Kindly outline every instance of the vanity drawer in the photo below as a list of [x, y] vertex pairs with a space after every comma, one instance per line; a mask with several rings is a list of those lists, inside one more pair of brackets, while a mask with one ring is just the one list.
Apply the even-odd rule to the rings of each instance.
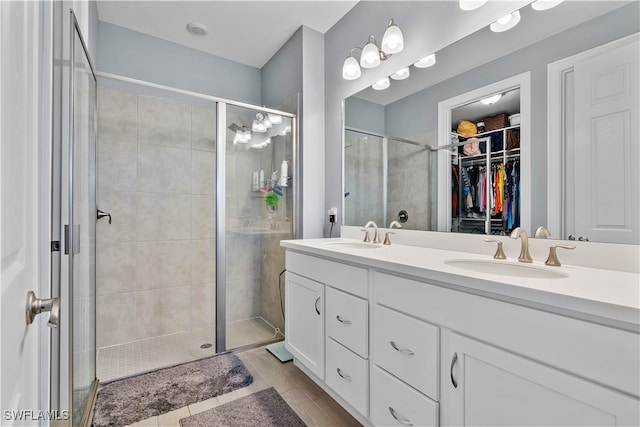
[[368, 416], [367, 398], [368, 396], [368, 365], [367, 360], [363, 359], [357, 355], [330, 338], [326, 338], [326, 383], [337, 393], [359, 412], [364, 416]]
[[419, 426], [438, 426], [438, 403], [421, 394], [379, 368], [374, 366], [371, 371], [371, 414], [370, 418], [374, 426], [404, 426], [408, 425]]
[[286, 269], [297, 274], [320, 282], [364, 298], [368, 296], [367, 269], [356, 267], [303, 254], [288, 250], [286, 253]]
[[439, 328], [379, 305], [374, 306], [373, 362], [379, 366], [435, 400], [438, 400], [438, 366], [439, 344]]
[[368, 302], [362, 299], [332, 288], [327, 287], [325, 292], [326, 298], [325, 313], [326, 311], [326, 327], [327, 335], [364, 358], [368, 358]]

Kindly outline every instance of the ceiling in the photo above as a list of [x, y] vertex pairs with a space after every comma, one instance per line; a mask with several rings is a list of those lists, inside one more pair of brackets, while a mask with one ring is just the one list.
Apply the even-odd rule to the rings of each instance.
[[[286, 42], [302, 25], [324, 34], [359, 2], [351, 0], [315, 1], [237, 1], [186, 1], [182, 0], [166, 1], [109, 1], [97, 0], [98, 20], [123, 27], [260, 69]], [[204, 36], [195, 36], [186, 31], [186, 25], [191, 22], [201, 23], [208, 27], [209, 33]]]

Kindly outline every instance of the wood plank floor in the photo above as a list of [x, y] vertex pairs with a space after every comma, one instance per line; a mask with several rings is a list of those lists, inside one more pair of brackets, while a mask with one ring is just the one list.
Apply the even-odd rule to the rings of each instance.
[[349, 427], [362, 425], [356, 420], [291, 362], [281, 363], [263, 347], [235, 353], [243, 362], [254, 378], [254, 382], [249, 386], [211, 399], [190, 405], [160, 416], [150, 418], [131, 425], [138, 427], [179, 427], [179, 419], [201, 412], [270, 387], [274, 387], [283, 398], [308, 426], [342, 426]]

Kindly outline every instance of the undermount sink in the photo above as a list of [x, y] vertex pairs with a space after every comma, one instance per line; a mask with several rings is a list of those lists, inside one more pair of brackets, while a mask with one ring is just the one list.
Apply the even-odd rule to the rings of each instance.
[[510, 263], [505, 261], [481, 260], [446, 260], [445, 264], [458, 268], [479, 273], [486, 273], [507, 276], [527, 278], [556, 279], [565, 278], [569, 276], [562, 272], [525, 264], [521, 263]]
[[370, 243], [360, 242], [329, 242], [323, 244], [329, 248], [340, 249], [376, 249], [382, 247], [378, 243], [378, 245]]

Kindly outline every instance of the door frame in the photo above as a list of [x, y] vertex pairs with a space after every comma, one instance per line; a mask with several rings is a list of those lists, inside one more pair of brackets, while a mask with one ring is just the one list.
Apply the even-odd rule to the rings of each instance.
[[573, 92], [573, 83], [567, 82], [572, 76], [576, 64], [621, 47], [637, 40], [640, 33], [635, 33], [573, 55], [551, 63], [547, 65], [547, 227], [551, 230], [556, 230], [559, 239], [566, 239], [568, 234], [574, 229], [574, 220], [567, 215], [573, 207], [567, 205], [567, 194], [573, 194], [573, 179], [567, 171], [573, 172], [573, 166], [566, 164], [569, 158], [568, 153], [572, 148], [573, 130], [566, 126], [565, 117], [574, 114], [571, 103], [567, 101]]
[[[531, 72], [528, 71], [445, 100], [438, 103], [438, 147], [451, 145], [450, 137], [451, 131], [451, 110], [494, 94], [498, 92], [504, 92], [520, 87], [520, 109], [521, 121], [520, 126], [521, 154], [520, 163], [521, 167], [520, 198], [521, 225], [527, 232], [531, 232], [531, 183], [532, 179], [531, 166], [532, 162], [531, 141]], [[451, 155], [448, 149], [440, 149], [437, 155], [437, 178], [436, 197], [437, 202], [436, 231], [450, 232], [452, 216], [451, 207]]]

